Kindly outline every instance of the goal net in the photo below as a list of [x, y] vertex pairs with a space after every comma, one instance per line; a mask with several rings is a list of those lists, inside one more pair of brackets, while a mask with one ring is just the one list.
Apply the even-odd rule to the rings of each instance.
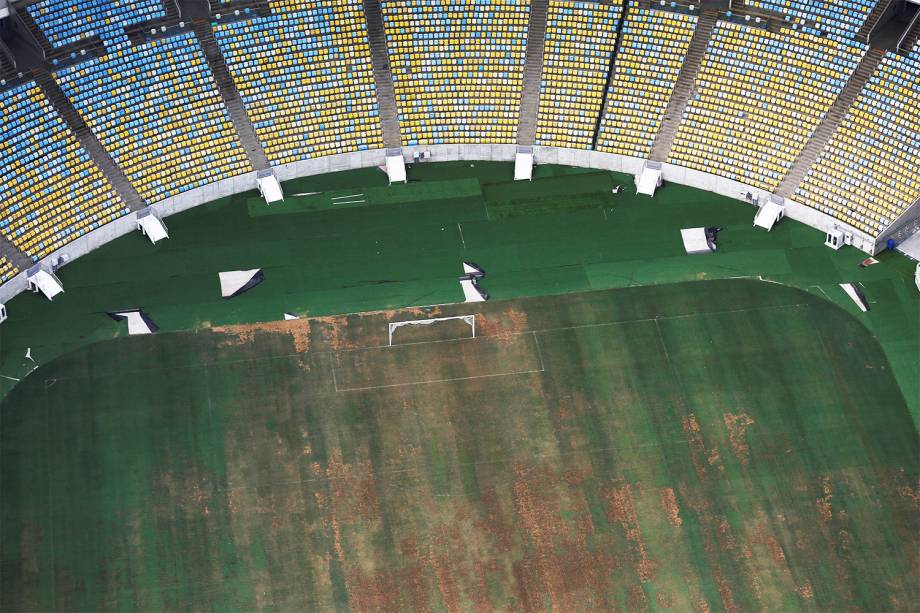
[[393, 345], [394, 335], [398, 329], [402, 327], [427, 326], [441, 322], [454, 321], [460, 321], [465, 322], [469, 326], [471, 333], [471, 338], [475, 338], [476, 330], [475, 315], [458, 315], [460, 316], [441, 317], [393, 322], [388, 322], [388, 342], [389, 346]]

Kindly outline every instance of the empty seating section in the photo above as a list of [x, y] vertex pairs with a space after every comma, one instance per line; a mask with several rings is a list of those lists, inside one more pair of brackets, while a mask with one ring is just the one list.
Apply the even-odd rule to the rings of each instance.
[[190, 33], [133, 47], [126, 41], [108, 47], [108, 55], [60, 71], [54, 76], [92, 130], [144, 199], [151, 203], [218, 180], [250, 171], [251, 167], [236, 134], [194, 34]]
[[829, 214], [875, 237], [920, 197], [920, 112], [920, 59], [906, 58], [888, 53], [850, 109], [829, 143], [795, 193], [794, 200]]
[[548, 9], [536, 136], [536, 144], [590, 149], [602, 100], [612, 53], [615, 47], [618, 23], [623, 9], [619, 2], [610, 5], [587, 2], [570, 2], [550, 0]]
[[367, 32], [360, 0], [331, 0], [308, 6], [290, 0], [272, 3], [273, 16], [215, 27], [215, 36], [258, 136], [270, 161], [274, 164], [383, 146]]
[[477, 143], [514, 143], [519, 114], [529, 13], [529, 0], [383, 0], [381, 4], [401, 132], [405, 144]]
[[600, 151], [636, 157], [647, 157], [650, 153], [694, 33], [698, 17], [691, 15], [644, 9], [632, 4], [622, 29], [619, 49], [607, 96], [607, 105], [602, 119], [596, 148]]
[[4, 256], [0, 256], [0, 285], [1, 285], [14, 277], [21, 271], [14, 265]]
[[872, 12], [878, 0], [746, 0], [746, 4], [781, 13], [789, 20], [804, 27], [805, 31], [811, 33], [820, 33], [825, 32], [847, 37], [855, 36]]
[[778, 33], [721, 21], [713, 32], [696, 81], [696, 93], [689, 101], [669, 156], [669, 162], [715, 174], [766, 190], [774, 190], [793, 163], [853, 72], [865, 48], [855, 43], [832, 40], [790, 30]]
[[29, 83], [0, 92], [0, 106], [5, 114], [0, 126], [0, 232], [25, 254], [37, 260], [74, 239], [128, 212], [105, 177], [90, 159], [73, 134], [38, 87]]
[[162, 0], [43, 0], [27, 6], [28, 12], [54, 47], [64, 46], [95, 35], [105, 38], [112, 38], [122, 34], [125, 27], [145, 21], [166, 16]]

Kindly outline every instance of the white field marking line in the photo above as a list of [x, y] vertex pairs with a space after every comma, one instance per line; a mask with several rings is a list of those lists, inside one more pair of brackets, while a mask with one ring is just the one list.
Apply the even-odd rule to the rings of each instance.
[[8, 376], [0, 374], [0, 377], [10, 380], [19, 382], [21, 379]]
[[462, 244], [464, 249], [466, 249], [465, 241], [460, 223], [458, 221], [457, 225], [459, 232]]
[[[523, 335], [535, 332], [545, 333], [556, 332], [652, 322], [658, 320], [669, 320], [703, 316], [733, 314], [752, 311], [808, 307], [808, 303], [793, 303], [782, 305], [775, 305], [699, 313], [695, 313], [595, 323], [534, 330], [528, 330], [506, 333], [512, 335]], [[255, 357], [221, 361], [203, 362], [178, 366], [162, 366], [154, 370], [164, 371], [265, 361], [310, 355], [320, 355], [391, 348], [388, 344], [334, 350], [299, 352], [269, 356]], [[109, 374], [97, 374], [89, 376], [67, 377], [58, 377], [57, 380], [75, 380], [117, 377], [132, 374], [149, 373], [152, 369], [148, 368], [141, 370], [125, 371]], [[459, 342], [474, 342], [481, 339], [490, 339], [492, 336], [478, 336], [474, 338], [463, 338], [401, 343], [393, 347]]]
[[831, 300], [831, 298], [820, 285], [816, 285], [812, 287], [816, 287], [821, 293], [825, 295], [825, 297], [829, 300]]
[[540, 362], [540, 372], [545, 372], [545, 366], [541, 349], [536, 330], [533, 330], [532, 333], [534, 341]]
[[673, 365], [669, 355], [665, 341], [659, 324], [658, 319], [655, 319], [655, 323], [657, 334], [666, 358], [669, 368], [673, 369]]
[[[542, 352], [536, 335], [536, 331], [531, 331], [539, 359], [541, 368], [534, 370], [519, 371], [504, 373], [493, 373], [482, 375], [474, 375], [463, 377], [391, 384], [364, 387], [344, 388], [338, 388], [335, 376], [334, 358], [333, 361], [333, 379], [334, 387], [336, 392], [364, 391], [370, 390], [400, 387], [470, 380], [508, 376], [527, 374], [545, 373], [545, 366], [543, 361]], [[450, 339], [453, 340], [477, 340], [472, 338], [470, 339]]]
[[358, 194], [347, 195], [343, 196], [331, 197], [332, 200], [339, 200], [351, 198], [363, 198], [365, 195], [362, 193], [356, 193]]
[[332, 378], [335, 392], [339, 391], [337, 384], [335, 366], [335, 354], [330, 352], [330, 362], [332, 374]]
[[541, 369], [511, 372], [505, 373], [494, 373], [461, 377], [412, 382], [371, 386], [335, 389], [338, 392], [346, 392], [363, 391], [401, 387], [422, 385], [451, 382], [481, 379], [508, 376], [530, 374], [540, 373], [545, 372]]
[[358, 200], [354, 201], [346, 201], [334, 202], [331, 204], [338, 205], [361, 204], [366, 204], [367, 200]]

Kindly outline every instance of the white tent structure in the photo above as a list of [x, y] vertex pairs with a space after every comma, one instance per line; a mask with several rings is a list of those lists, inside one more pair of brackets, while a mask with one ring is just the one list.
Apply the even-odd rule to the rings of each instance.
[[770, 231], [775, 224], [784, 217], [784, 207], [781, 199], [772, 197], [758, 209], [753, 222], [753, 227], [760, 227]]
[[464, 274], [472, 278], [480, 278], [485, 277], [485, 271], [481, 267], [474, 263], [464, 261], [462, 264]]
[[266, 203], [269, 204], [284, 200], [282, 189], [280, 184], [272, 169], [264, 169], [257, 172], [257, 186]]
[[514, 180], [532, 180], [532, 174], [534, 162], [533, 148], [528, 146], [518, 146], [516, 152], [514, 172]]
[[478, 287], [476, 279], [468, 276], [464, 276], [459, 279], [462, 290], [464, 294], [464, 302], [484, 302], [488, 299], [488, 295]]
[[119, 311], [109, 313], [109, 316], [116, 321], [122, 321], [126, 320], [128, 324], [128, 331], [129, 335], [138, 335], [151, 334], [159, 329], [157, 325], [140, 309], [131, 309], [129, 310]]
[[397, 182], [407, 183], [407, 177], [405, 165], [401, 149], [397, 148], [388, 149], [386, 153], [385, 164], [386, 171], [390, 184]]
[[261, 269], [257, 269], [228, 271], [218, 273], [220, 284], [222, 297], [226, 299], [232, 298], [240, 295], [264, 281], [264, 274]]
[[702, 254], [711, 253], [716, 250], [715, 246], [709, 239], [706, 227], [682, 229], [681, 235], [685, 250], [687, 254]]
[[662, 185], [662, 163], [653, 161], [646, 161], [640, 173], [635, 178], [637, 193], [649, 196], [654, 196], [656, 189]]
[[138, 211], [136, 219], [137, 224], [137, 228], [155, 244], [160, 240], [168, 238], [168, 232], [164, 222], [155, 215], [150, 207]]
[[865, 312], [869, 311], [869, 303], [862, 291], [853, 283], [841, 283], [840, 286], [857, 306], [861, 312]]
[[58, 278], [51, 272], [43, 269], [40, 264], [37, 264], [27, 271], [27, 278], [28, 288], [35, 292], [42, 292], [50, 301], [57, 295], [64, 292], [62, 284]]

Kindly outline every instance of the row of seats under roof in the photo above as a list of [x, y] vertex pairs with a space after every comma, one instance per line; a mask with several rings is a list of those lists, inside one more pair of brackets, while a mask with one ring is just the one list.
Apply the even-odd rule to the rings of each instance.
[[826, 33], [852, 38], [857, 34], [879, 0], [746, 0], [746, 4], [782, 13], [787, 19], [796, 24], [814, 23], [814, 26], [807, 26], [805, 31], [816, 34]]
[[165, 17], [163, 0], [40, 0], [34, 4], [28, 5], [26, 9], [53, 47], [61, 47], [94, 36], [98, 36], [104, 39], [116, 37], [122, 34], [125, 27], [153, 19]]
[[38, 87], [31, 82], [0, 91], [0, 106], [6, 115], [0, 125], [0, 232], [21, 251], [36, 261], [74, 239], [128, 212], [106, 178], [91, 160], [74, 135]]
[[886, 227], [920, 196], [920, 61], [920, 57], [905, 57], [889, 53], [883, 59], [880, 65], [847, 113], [838, 129], [794, 195], [795, 200], [836, 217], [871, 235], [875, 235]]
[[616, 41], [617, 29], [622, 12], [620, 1], [609, 4], [577, 3], [549, 0], [535, 144], [582, 148], [591, 146], [607, 80], [607, 74]]
[[382, 147], [382, 140], [377, 99], [365, 22], [360, 0], [328, 0], [321, 5], [303, 5], [295, 0], [272, 2], [273, 15], [267, 17], [216, 26], [215, 36], [258, 136], [270, 161], [275, 164], [340, 153]]
[[518, 122], [530, 4], [528, 0], [382, 0], [381, 6], [401, 132], [405, 144], [476, 143], [514, 143]]
[[109, 47], [107, 55], [58, 71], [55, 77], [80, 114], [145, 200], [151, 203], [218, 180], [243, 173], [251, 169], [195, 35], [191, 32], [133, 47], [127, 40]]
[[[96, 134], [149, 202], [249, 169], [196, 41], [187, 35], [133, 48], [124, 43], [111, 46], [108, 57], [61, 71], [57, 78]], [[751, 184], [776, 182], [770, 167], [788, 168], [787, 161], [810, 135], [816, 120], [855, 66], [861, 48], [800, 33], [775, 34], [734, 24], [721, 24], [699, 76], [700, 97], [690, 104], [700, 106], [708, 99], [751, 118], [747, 125], [753, 133], [768, 127], [805, 130], [799, 145], [754, 138], [742, 150], [757, 162], [735, 156], [741, 149], [736, 125], [723, 129], [717, 115], [689, 117], [680, 130], [703, 123], [710, 141], [686, 133], [682, 145], [696, 147], [694, 161], [677, 161], [692, 167], [701, 160], [705, 170]], [[37, 87], [4, 91], [18, 93], [25, 101], [3, 100], [16, 120], [5, 125], [0, 154], [5, 171], [0, 188], [18, 197], [0, 195], [4, 207], [0, 232], [35, 260], [127, 210]], [[906, 171], [920, 163], [920, 126], [899, 120], [920, 104], [917, 91], [920, 66], [899, 56], [888, 56], [795, 197], [874, 235], [920, 195], [920, 188]], [[268, 75], [243, 96], [249, 110], [302, 101], [302, 91], [290, 91], [260, 106], [252, 101], [275, 91], [290, 78], [291, 65], [308, 65], [306, 83], [340, 80], [359, 74], [370, 84], [369, 50], [351, 39], [367, 39], [354, 0], [341, 0], [333, 12], [303, 12], [276, 2], [276, 18], [290, 12], [282, 27], [307, 27], [292, 41], [278, 42], [278, 33], [240, 25], [218, 27], [218, 37], [237, 83], [250, 81], [246, 71], [259, 64]], [[626, 108], [654, 107], [650, 100], [666, 101], [676, 79], [673, 57], [659, 69], [645, 70], [638, 58], [645, 53], [683, 57], [695, 19], [632, 8], [626, 23], [602, 122], [599, 149], [616, 146], [636, 134], [635, 147], [616, 152], [645, 157], [664, 108], [655, 107], [649, 114], [622, 111]], [[277, 140], [273, 163], [332, 153], [336, 151], [284, 153], [317, 129], [330, 141], [339, 140], [342, 149], [361, 147], [352, 135], [370, 120], [368, 147], [378, 147], [379, 120], [365, 116], [377, 103], [367, 96], [373, 106], [340, 116], [334, 125], [317, 124], [330, 104], [318, 96], [289, 136]], [[424, 142], [459, 142], [464, 133], [443, 116]], [[473, 108], [458, 108], [448, 92], [435, 105], [435, 122], [444, 105], [460, 123]], [[769, 87], [774, 96], [739, 95], [724, 88], [741, 85], [743, 94]], [[266, 49], [286, 52], [272, 64], [265, 64]], [[424, 64], [410, 53], [405, 60], [413, 70]], [[174, 161], [167, 165], [145, 164], [162, 156]], [[313, 46], [300, 46], [300, 39], [320, 36]], [[339, 66], [340, 54], [353, 62], [348, 69]], [[194, 159], [194, 168], [177, 164], [174, 160]], [[809, 88], [797, 82], [812, 71]], [[341, 29], [343, 38], [328, 38], [328, 32]], [[583, 140], [567, 146], [590, 148]], [[198, 136], [177, 143], [185, 133]], [[715, 160], [728, 160], [728, 165], [709, 164]], [[593, 83], [586, 94], [597, 96]]]

